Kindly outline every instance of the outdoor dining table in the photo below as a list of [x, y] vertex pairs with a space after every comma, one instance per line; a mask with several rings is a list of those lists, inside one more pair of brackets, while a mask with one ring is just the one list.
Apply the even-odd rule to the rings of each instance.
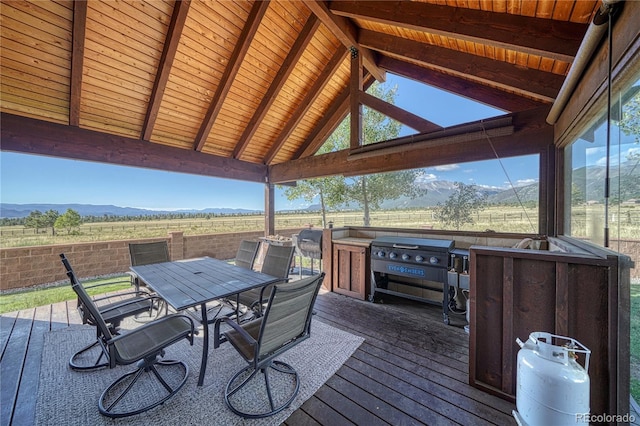
[[204, 379], [208, 357], [209, 336], [208, 327], [211, 320], [207, 318], [207, 303], [216, 300], [230, 298], [242, 292], [280, 281], [279, 278], [234, 265], [228, 262], [208, 257], [198, 258], [151, 264], [139, 266], [133, 266], [129, 269], [143, 282], [177, 311], [182, 311], [199, 306], [200, 316], [199, 320], [203, 326], [203, 349], [198, 386], [202, 386]]

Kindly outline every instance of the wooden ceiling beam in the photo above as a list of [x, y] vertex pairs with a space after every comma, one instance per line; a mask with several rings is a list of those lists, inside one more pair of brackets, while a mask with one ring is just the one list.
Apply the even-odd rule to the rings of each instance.
[[395, 56], [405, 57], [419, 62], [428, 67], [442, 70], [474, 81], [499, 87], [545, 102], [553, 102], [564, 80], [564, 76], [532, 69], [526, 69], [517, 65], [471, 54], [431, 45], [390, 35], [367, 30], [361, 30], [358, 39], [360, 44], [371, 49]]
[[509, 112], [515, 112], [533, 109], [551, 103], [538, 101], [496, 88], [491, 87], [460, 77], [443, 73], [443, 72], [422, 67], [418, 65], [380, 54], [379, 59], [380, 66], [389, 72], [423, 83], [454, 94]]
[[83, 67], [84, 61], [85, 40], [87, 13], [88, 5], [86, 1], [73, 1], [73, 24], [72, 47], [70, 84], [69, 115], [69, 124], [72, 126], [79, 126], [80, 122], [80, 114], [82, 90]]
[[151, 94], [141, 133], [141, 139], [150, 141], [154, 127], [172, 67], [190, 6], [191, 0], [179, 0], [174, 3], [174, 8], [163, 49]]
[[443, 129], [442, 127], [410, 112], [369, 94], [365, 92], [360, 92], [360, 102], [368, 107], [373, 109], [403, 124], [416, 130], [420, 133], [425, 133]]
[[[350, 107], [349, 89], [345, 88], [334, 100], [323, 116], [323, 117], [315, 127], [308, 137], [302, 144], [292, 159], [297, 159], [303, 157], [314, 155], [345, 118], [348, 115]], [[363, 89], [368, 89], [376, 80], [370, 73], [366, 72], [363, 82]]]
[[264, 164], [270, 164], [273, 160], [288, 138], [310, 108], [325, 86], [330, 80], [342, 63], [347, 52], [346, 50], [338, 49], [317, 79], [313, 85], [308, 91], [306, 95], [281, 132], [268, 152], [265, 158]]
[[386, 78], [384, 71], [378, 67], [375, 53], [357, 44], [357, 28], [349, 19], [333, 14], [329, 9], [324, 0], [312, 0], [305, 3], [312, 13], [316, 15], [321, 21], [347, 49], [355, 47], [359, 50], [362, 57], [365, 68], [380, 82], [384, 82]]
[[306, 157], [284, 163], [275, 164], [269, 167], [269, 181], [275, 184], [282, 184], [299, 180], [345, 174], [350, 176], [436, 166], [464, 162], [494, 159], [496, 154], [501, 158], [523, 155], [537, 154], [553, 145], [553, 127], [545, 122], [550, 106], [545, 106], [534, 110], [511, 114], [514, 128], [514, 134], [491, 138], [491, 144], [485, 136], [475, 140], [436, 146], [415, 152], [411, 150], [358, 159], [349, 160], [349, 149], [325, 154]]
[[244, 27], [237, 41], [233, 52], [230, 58], [213, 97], [212, 101], [199, 130], [196, 136], [194, 144], [194, 150], [201, 151], [220, 111], [227, 95], [240, 68], [244, 58], [259, 27], [262, 19], [269, 6], [269, 0], [254, 2]]
[[295, 66], [313, 37], [320, 24], [320, 22], [315, 15], [311, 14], [306, 23], [284, 61], [257, 109], [246, 127], [235, 148], [232, 156], [237, 159], [242, 155], [266, 114], [276, 98], [278, 93], [282, 88], [293, 71]]
[[[264, 183], [267, 172], [266, 166], [174, 147], [121, 136], [4, 113], [0, 113], [0, 137], [2, 141], [2, 151], [7, 151], [112, 164], [146, 168], [183, 173]], [[91, 178], [87, 176], [79, 176], [80, 179]]]
[[567, 62], [572, 62], [589, 25], [562, 21], [457, 7], [420, 2], [359, 1], [332, 1], [329, 6], [332, 13], [347, 18], [367, 20], [375, 22], [481, 44], [497, 48], [502, 48]]

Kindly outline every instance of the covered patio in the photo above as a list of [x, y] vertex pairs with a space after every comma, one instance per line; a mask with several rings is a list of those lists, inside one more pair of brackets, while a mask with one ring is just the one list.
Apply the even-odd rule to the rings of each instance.
[[[585, 0], [489, 1], [175, 1], [87, 2], [83, 1], [0, 2], [2, 21], [0, 132], [2, 150], [250, 181], [264, 185], [265, 236], [275, 234], [274, 185], [294, 185], [296, 181], [334, 175], [353, 176], [532, 154], [539, 157], [538, 224], [534, 235], [479, 232], [397, 229], [325, 229], [322, 250], [327, 281], [317, 304], [317, 319], [366, 338], [352, 358], [287, 421], [291, 424], [405, 423], [448, 424], [510, 424], [515, 390], [513, 334], [523, 334], [533, 324], [591, 340], [599, 352], [592, 409], [597, 414], [629, 414], [629, 262], [603, 244], [586, 243], [570, 237], [572, 145], [608, 109], [607, 90], [625, 91], [639, 78], [640, 2]], [[450, 239], [471, 250], [471, 334], [442, 323], [442, 309], [399, 299], [392, 304], [373, 304], [363, 300], [370, 270], [364, 266], [356, 269], [364, 287], [343, 291], [345, 241], [363, 246], [377, 236], [388, 234]], [[28, 424], [33, 417], [43, 332], [79, 322], [72, 302], [2, 316], [2, 423]], [[498, 117], [446, 128], [374, 97], [365, 91], [375, 81], [384, 81], [389, 72], [490, 105], [506, 112]], [[372, 143], [363, 139], [362, 106], [378, 111], [416, 131], [408, 137]], [[318, 150], [346, 116], [350, 122], [349, 149], [316, 155]], [[555, 253], [511, 250], [513, 239], [552, 237]], [[549, 307], [518, 305], [544, 293]], [[486, 337], [501, 344], [495, 351], [478, 344]], [[368, 265], [369, 251], [359, 251], [361, 265]], [[501, 310], [489, 309], [497, 299]]]
[[[294, 425], [309, 424], [333, 425], [340, 424], [433, 424], [502, 425], [515, 423], [511, 414], [513, 404], [468, 385], [468, 336], [462, 329], [463, 321], [454, 319], [454, 327], [442, 324], [441, 313], [434, 305], [425, 310], [424, 305], [401, 299], [387, 304], [373, 304], [322, 290], [315, 306], [316, 314], [313, 321], [320, 321], [365, 338], [364, 342], [344, 365], [318, 391], [287, 419], [286, 424]], [[36, 410], [37, 388], [45, 332], [81, 323], [74, 300], [1, 316], [2, 325], [3, 377], [2, 424], [26, 425], [33, 424]], [[210, 357], [217, 356], [213, 350]]]

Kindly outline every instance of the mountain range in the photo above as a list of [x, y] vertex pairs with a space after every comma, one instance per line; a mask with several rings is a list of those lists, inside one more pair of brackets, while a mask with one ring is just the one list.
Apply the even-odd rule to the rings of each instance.
[[202, 213], [223, 214], [227, 215], [234, 214], [242, 214], [263, 213], [259, 210], [238, 209], [230, 208], [209, 208], [200, 210], [192, 209], [187, 209], [174, 211], [164, 210], [156, 210], [127, 207], [122, 207], [111, 205], [73, 204], [18, 204], [0, 203], [0, 218], [18, 218], [27, 217], [33, 211], [37, 210], [44, 213], [49, 210], [58, 211], [61, 215], [69, 209], [76, 211], [82, 216], [139, 216], [189, 213]]
[[[257, 210], [226, 208], [188, 209], [173, 211], [145, 209], [110, 205], [66, 204], [18, 204], [0, 203], [0, 218], [20, 218], [27, 217], [34, 209], [43, 212], [54, 210], [62, 214], [68, 209], [76, 210], [81, 216], [142, 216], [151, 215], [207, 213], [228, 215], [235, 214], [262, 214], [263, 210]], [[431, 181], [419, 183], [420, 187], [426, 190], [426, 195], [412, 199], [404, 196], [394, 200], [388, 200], [382, 203], [381, 209], [400, 209], [432, 207], [445, 202], [456, 189], [454, 182], [448, 181]], [[573, 171], [573, 185], [585, 195], [585, 200], [599, 200], [603, 198], [605, 175], [605, 168], [598, 166], [590, 166], [577, 169]], [[488, 204], [507, 204], [514, 205], [520, 203], [537, 202], [539, 184], [534, 184], [517, 187], [517, 197], [513, 189], [488, 188], [479, 186], [477, 191], [486, 196]], [[625, 176], [626, 192], [627, 198], [640, 198], [640, 167], [636, 167], [630, 162], [625, 162], [620, 169], [612, 168], [609, 176], [614, 180], [620, 175]], [[320, 205], [312, 204], [304, 210], [315, 211], [320, 209]], [[359, 209], [354, 205], [345, 205], [343, 209]]]
[[[33, 211], [37, 210], [44, 213], [49, 210], [58, 211], [61, 215], [68, 209], [74, 210], [82, 216], [142, 216], [151, 215], [207, 213], [228, 215], [233, 214], [260, 214], [264, 211], [256, 210], [226, 208], [188, 209], [171, 211], [146, 209], [108, 205], [74, 204], [18, 204], [0, 203], [0, 218], [20, 218], [27, 217]], [[422, 188], [427, 190], [426, 195], [413, 199], [406, 197], [385, 201], [382, 205], [382, 209], [397, 209], [430, 207], [435, 206], [446, 201], [456, 188], [453, 182], [445, 181], [434, 181], [419, 184]], [[481, 188], [480, 192], [487, 196], [490, 202], [512, 203], [517, 201], [512, 190], [486, 189]], [[526, 192], [526, 200], [537, 200], [537, 183], [526, 187], [517, 188], [519, 193]], [[320, 205], [312, 204], [304, 210], [315, 211], [320, 209]], [[343, 209], [357, 209], [357, 206], [345, 205]]]

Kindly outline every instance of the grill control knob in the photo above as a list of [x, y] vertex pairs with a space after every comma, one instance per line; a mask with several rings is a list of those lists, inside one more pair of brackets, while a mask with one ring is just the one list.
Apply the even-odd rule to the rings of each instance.
[[419, 255], [418, 254], [415, 258], [415, 261], [418, 262], [422, 262], [424, 261], [424, 257]]
[[405, 253], [405, 254], [402, 255], [402, 259], [405, 261], [409, 261], [411, 257], [410, 255]]
[[390, 258], [393, 259], [397, 258], [397, 253], [393, 252], [392, 251], [389, 255]]
[[429, 259], [430, 264], [437, 264], [439, 263], [439, 259], [437, 257], [433, 256]]
[[377, 256], [380, 257], [385, 257], [385, 252], [381, 250], [377, 252]]

